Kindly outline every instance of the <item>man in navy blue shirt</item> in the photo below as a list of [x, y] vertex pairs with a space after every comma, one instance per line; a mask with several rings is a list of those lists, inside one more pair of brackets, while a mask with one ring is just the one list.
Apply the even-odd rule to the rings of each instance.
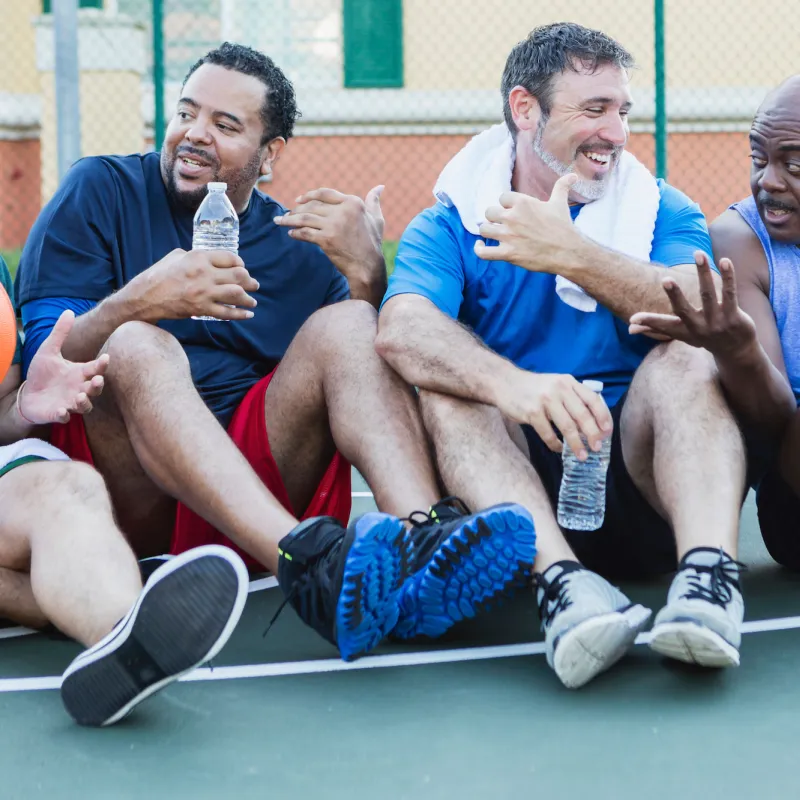
[[[682, 287], [694, 299], [698, 294], [695, 252], [711, 253], [707, 228], [701, 210], [680, 192], [655, 178], [627, 152], [630, 54], [605, 34], [566, 22], [536, 29], [509, 54], [502, 82], [505, 123], [475, 138], [444, 170], [437, 185], [437, 204], [415, 218], [403, 237], [381, 314], [377, 348], [400, 374], [421, 389], [422, 408], [446, 487], [477, 506], [502, 499], [518, 501], [532, 512], [537, 533], [536, 581], [548, 660], [565, 686], [580, 687], [622, 656], [647, 624], [651, 611], [632, 603], [602, 576], [640, 576], [679, 569], [653, 643], [662, 652], [715, 666], [737, 663], [743, 609], [736, 561], [739, 511], [745, 484], [744, 443], [717, 384], [709, 355], [675, 342], [666, 346], [628, 333], [630, 316], [640, 310], [669, 310], [661, 282]], [[604, 525], [596, 531], [560, 530], [554, 512], [562, 476], [561, 442], [557, 430], [581, 461], [611, 436]], [[676, 619], [687, 598], [695, 600], [691, 620]]]
[[[480, 603], [522, 580], [535, 555], [531, 516], [521, 507], [506, 504], [476, 515], [442, 502], [413, 391], [375, 354], [376, 311], [386, 281], [376, 206], [328, 192], [303, 204], [300, 229], [276, 224], [293, 216], [254, 188], [259, 177], [270, 174], [292, 132], [297, 112], [292, 85], [270, 59], [248, 48], [226, 43], [196, 63], [187, 77], [160, 154], [88, 158], [74, 166], [33, 227], [21, 261], [18, 281], [28, 360], [63, 307], [79, 314], [63, 348], [73, 360], [105, 352], [112, 356], [103, 400], [88, 419], [54, 427], [51, 440], [71, 456], [94, 463], [107, 481], [120, 524], [140, 555], [218, 542], [235, 547], [252, 567], [263, 565], [273, 572], [301, 617], [335, 645], [347, 660], [371, 649], [387, 635], [438, 635]], [[239, 251], [190, 251], [193, 217], [211, 181], [223, 182], [240, 220]], [[368, 480], [382, 513], [367, 514], [346, 528], [350, 507], [350, 461]], [[502, 570], [488, 564], [482, 548], [509, 552]], [[415, 517], [408, 530], [399, 517], [431, 507], [435, 513]], [[330, 258], [312, 240], [326, 245]]]
[[[21, 348], [19, 343], [11, 366], [0, 382], [0, 618], [40, 630], [51, 625], [87, 647], [66, 669], [60, 690], [66, 709], [81, 725], [109, 725], [129, 713], [139, 702], [209, 658], [225, 644], [242, 611], [247, 591], [247, 574], [242, 560], [228, 549], [219, 547], [196, 548], [156, 569], [144, 590], [136, 558], [114, 519], [108, 493], [101, 476], [91, 467], [72, 461], [53, 445], [34, 437], [40, 426], [90, 412], [103, 388], [109, 357], [105, 355], [88, 363], [73, 363], [62, 358], [61, 347], [74, 323], [73, 313], [65, 310], [31, 362], [26, 381], [21, 381]], [[0, 257], [0, 296], [5, 290], [14, 304], [7, 264]], [[126, 678], [125, 663], [144, 665], [133, 682]], [[141, 656], [143, 642], [152, 661], [159, 665], [153, 670]]]

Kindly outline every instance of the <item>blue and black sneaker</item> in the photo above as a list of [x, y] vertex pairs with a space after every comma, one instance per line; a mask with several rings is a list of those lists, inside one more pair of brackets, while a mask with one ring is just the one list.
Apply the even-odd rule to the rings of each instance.
[[412, 544], [404, 526], [397, 518], [383, 513], [373, 512], [361, 516], [346, 529], [332, 516], [307, 519], [280, 541], [278, 581], [286, 597], [303, 621], [336, 646], [345, 661], [353, 660], [377, 646], [395, 628], [399, 613], [399, 591], [409, 575]]
[[428, 513], [415, 511], [408, 520], [413, 524], [409, 532], [414, 546], [413, 576], [402, 587], [400, 620], [392, 633], [393, 637], [404, 639], [419, 636], [437, 638], [457, 622], [491, 606], [493, 602], [528, 584], [536, 552], [533, 520], [528, 511], [518, 504], [501, 504], [472, 515], [460, 499], [449, 497], [434, 505]]

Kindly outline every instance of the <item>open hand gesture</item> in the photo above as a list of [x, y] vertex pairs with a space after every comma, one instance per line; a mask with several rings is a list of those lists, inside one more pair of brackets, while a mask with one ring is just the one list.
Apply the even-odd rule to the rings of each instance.
[[726, 258], [721, 259], [719, 266], [722, 279], [722, 300], [718, 301], [708, 255], [700, 250], [695, 252], [702, 307], [698, 309], [691, 305], [676, 282], [668, 277], [663, 280], [663, 287], [668, 296], [674, 313], [670, 315], [645, 312], [636, 313], [631, 317], [629, 329], [631, 334], [643, 334], [662, 339], [676, 339], [697, 347], [705, 348], [717, 357], [735, 356], [748, 349], [757, 339], [755, 324], [750, 316], [741, 309], [738, 303], [734, 268], [732, 262]]
[[20, 389], [19, 408], [24, 418], [34, 424], [66, 423], [72, 413], [84, 414], [92, 410], [91, 398], [98, 396], [103, 391], [105, 373], [109, 360], [108, 355], [103, 355], [91, 362], [84, 364], [67, 361], [62, 356], [61, 349], [74, 324], [74, 313], [68, 309], [61, 316], [35, 355], [30, 365], [26, 381]]

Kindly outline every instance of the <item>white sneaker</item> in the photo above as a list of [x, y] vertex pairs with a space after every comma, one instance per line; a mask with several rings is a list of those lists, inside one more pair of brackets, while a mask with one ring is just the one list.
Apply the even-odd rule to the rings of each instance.
[[211, 545], [196, 548], [169, 560], [153, 573], [130, 612], [105, 638], [78, 656], [63, 674], [61, 694], [66, 709], [79, 725], [104, 726], [118, 722], [145, 699], [213, 657], [227, 642], [243, 611], [248, 589], [248, 574], [242, 559], [229, 548]]
[[606, 580], [575, 562], [564, 561], [553, 565], [542, 575], [535, 575], [540, 615], [545, 636], [547, 661], [567, 688], [579, 688], [613, 665], [630, 649], [639, 633], [646, 627], [651, 615], [651, 610], [632, 602]]
[[656, 617], [649, 644], [654, 651], [682, 661], [707, 667], [739, 666], [740, 660], [741, 629], [744, 613], [744, 604], [739, 585], [739, 574], [744, 565], [737, 562], [720, 549], [698, 548], [686, 553], [679, 566], [679, 570], [670, 587], [667, 604]]

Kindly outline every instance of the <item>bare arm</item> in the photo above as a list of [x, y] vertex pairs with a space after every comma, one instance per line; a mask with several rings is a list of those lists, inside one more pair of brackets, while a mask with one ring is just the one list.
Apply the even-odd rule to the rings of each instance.
[[5, 445], [26, 437], [30, 433], [34, 426], [22, 419], [16, 411], [16, 403], [17, 393], [21, 380], [21, 370], [19, 365], [13, 365], [9, 370], [0, 384], [0, 445]]
[[694, 264], [680, 265], [669, 268], [639, 261], [601, 246], [582, 234], [572, 222], [568, 204], [568, 195], [575, 176], [567, 175], [557, 181], [550, 199], [544, 202], [523, 194], [509, 192], [500, 197], [501, 206], [488, 208], [486, 212], [487, 223], [480, 226], [480, 236], [497, 240], [499, 244], [490, 248], [481, 241], [476, 242], [475, 253], [483, 259], [507, 261], [528, 270], [561, 275], [582, 288], [602, 305], [627, 322], [634, 313], [645, 310], [661, 313], [670, 313], [669, 301], [662, 290], [662, 280], [669, 274], [693, 302], [700, 297]]
[[388, 299], [380, 314], [376, 350], [408, 383], [425, 389], [495, 406], [509, 419], [532, 425], [552, 450], [560, 451], [562, 445], [552, 430], [554, 424], [577, 454], [584, 450], [579, 435], [585, 435], [595, 450], [612, 429], [611, 417], [602, 398], [584, 387], [571, 376], [536, 374], [521, 369], [484, 346], [471, 332], [443, 313], [429, 299], [413, 294], [403, 294]]
[[[712, 227], [712, 239], [722, 274], [722, 302], [710, 297], [710, 271], [706, 258], [699, 257], [697, 266], [700, 283], [704, 286], [702, 308], [695, 308], [668, 279], [664, 287], [671, 303], [672, 313], [668, 315], [641, 313], [631, 318], [631, 333], [657, 333], [708, 349], [714, 355], [720, 378], [732, 409], [742, 421], [756, 428], [769, 438], [778, 437], [794, 414], [796, 407], [794, 396], [786, 376], [780, 341], [769, 299], [769, 274], [765, 255], [758, 239], [735, 211], [727, 211]], [[729, 256], [736, 253], [739, 265], [736, 274]]]
[[187, 319], [194, 315], [208, 315], [227, 320], [251, 318], [256, 301], [246, 292], [258, 289], [258, 282], [250, 276], [239, 257], [228, 251], [184, 251], [177, 248], [85, 314], [79, 316], [63, 346], [64, 357], [72, 361], [81, 362], [94, 358], [112, 333], [127, 321], [142, 321], [154, 324], [165, 319]]

